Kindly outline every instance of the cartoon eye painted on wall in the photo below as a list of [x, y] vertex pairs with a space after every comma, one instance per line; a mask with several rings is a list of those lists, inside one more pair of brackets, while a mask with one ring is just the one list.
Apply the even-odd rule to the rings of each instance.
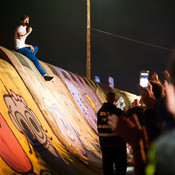
[[27, 111], [24, 112], [25, 116], [24, 116], [20, 113], [16, 111], [15, 114], [15, 116], [19, 126], [20, 126], [21, 132], [25, 134], [29, 138], [33, 145], [34, 144], [38, 143], [43, 144], [47, 141], [46, 136], [42, 130], [40, 126], [33, 116], [34, 115], [32, 115]]
[[38, 141], [43, 144], [47, 141], [46, 135], [45, 134], [42, 128], [41, 129], [41, 125], [42, 124], [38, 123], [37, 117], [36, 119], [32, 114], [27, 111], [25, 111], [25, 115], [28, 120], [29, 122], [30, 120], [30, 124], [32, 128], [32, 129], [34, 132], [36, 136]]
[[16, 122], [18, 123], [16, 123], [19, 127], [21, 132], [29, 137], [30, 139], [34, 141], [36, 138], [34, 133], [31, 129], [29, 123], [25, 120], [23, 115], [21, 113], [17, 112], [15, 112]]

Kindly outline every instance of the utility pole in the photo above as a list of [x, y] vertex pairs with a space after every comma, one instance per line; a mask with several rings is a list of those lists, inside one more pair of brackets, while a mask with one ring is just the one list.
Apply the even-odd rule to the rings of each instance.
[[86, 78], [90, 79], [91, 77], [91, 55], [90, 40], [90, 0], [87, 0], [87, 52], [86, 67]]

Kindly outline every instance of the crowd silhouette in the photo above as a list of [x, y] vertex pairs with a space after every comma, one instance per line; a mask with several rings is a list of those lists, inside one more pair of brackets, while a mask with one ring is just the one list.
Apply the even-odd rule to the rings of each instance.
[[134, 171], [134, 175], [175, 175], [175, 160], [174, 156], [175, 150], [175, 90], [175, 52], [174, 50], [168, 63], [167, 70], [163, 70], [164, 80], [160, 81], [157, 73], [154, 72], [149, 81], [148, 87], [144, 88], [139, 85], [137, 85], [140, 91], [141, 100], [135, 99], [129, 109], [125, 112], [124, 117], [118, 116], [115, 114], [109, 114], [107, 120], [109, 125], [112, 131], [122, 138], [132, 147], [133, 161]]

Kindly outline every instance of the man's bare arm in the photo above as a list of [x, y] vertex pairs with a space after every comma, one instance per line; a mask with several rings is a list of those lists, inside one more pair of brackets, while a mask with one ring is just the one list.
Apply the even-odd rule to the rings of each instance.
[[24, 35], [20, 32], [16, 33], [18, 34], [18, 37], [20, 40], [24, 38], [25, 37], [26, 37], [32, 32], [32, 28], [30, 27], [29, 26], [28, 32], [25, 34]]
[[33, 54], [34, 50], [34, 49], [32, 45], [26, 44], [25, 43], [26, 47], [30, 47], [30, 48], [32, 51]]

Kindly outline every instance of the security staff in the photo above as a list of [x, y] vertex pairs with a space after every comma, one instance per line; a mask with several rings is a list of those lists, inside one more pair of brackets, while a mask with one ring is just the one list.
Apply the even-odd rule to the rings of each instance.
[[124, 140], [115, 133], [113, 133], [109, 126], [107, 122], [108, 118], [108, 116], [112, 114], [116, 114], [118, 116], [124, 116], [124, 112], [120, 109], [118, 108], [114, 105], [116, 101], [115, 97], [115, 93], [111, 92], [109, 92], [106, 97], [107, 102], [103, 104], [97, 114], [97, 126], [99, 134], [99, 139], [101, 147], [102, 154], [103, 168], [104, 175], [113, 175], [115, 174], [114, 167], [115, 165], [116, 173], [118, 175], [125, 175], [126, 173], [127, 164], [126, 151], [126, 144]]

